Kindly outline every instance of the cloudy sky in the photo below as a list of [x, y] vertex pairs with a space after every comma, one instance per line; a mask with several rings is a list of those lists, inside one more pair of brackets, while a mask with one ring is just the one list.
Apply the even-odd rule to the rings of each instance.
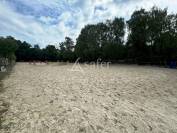
[[40, 44], [41, 48], [49, 44], [55, 44], [56, 42], [60, 42], [64, 40], [65, 36], [69, 36], [74, 40], [76, 39], [82, 27], [87, 24], [95, 23], [104, 21], [107, 19], [112, 19], [117, 16], [118, 17], [123, 17], [128, 20], [133, 11], [142, 7], [148, 10], [155, 5], [159, 7], [164, 8], [168, 7], [169, 13], [177, 13], [177, 0], [0, 0], [0, 36], [5, 36], [9, 35], [13, 36], [18, 39], [24, 41], [24, 40], [32, 44]]

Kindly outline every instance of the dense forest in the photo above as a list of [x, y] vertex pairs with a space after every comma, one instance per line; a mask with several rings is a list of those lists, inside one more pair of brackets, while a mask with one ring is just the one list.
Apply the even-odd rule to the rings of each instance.
[[[53, 45], [49, 45], [42, 49], [37, 45], [32, 46], [32, 45], [26, 42], [21, 41], [9, 36], [5, 38], [3, 37], [0, 38], [0, 57], [4, 57], [11, 60], [16, 58], [17, 61], [71, 61], [75, 61], [79, 56], [82, 61], [95, 61], [99, 58], [105, 61], [119, 62], [130, 63], [163, 65], [167, 65], [171, 62], [177, 61], [177, 14], [168, 14], [167, 9], [160, 9], [154, 6], [149, 12], [144, 9], [136, 10], [134, 12], [129, 20], [125, 22], [124, 18], [117, 18], [96, 24], [89, 24], [84, 27], [76, 40], [76, 45], [70, 37], [66, 37], [64, 42], [59, 43], [58, 46]], [[128, 33], [128, 37], [125, 40], [125, 34]]]

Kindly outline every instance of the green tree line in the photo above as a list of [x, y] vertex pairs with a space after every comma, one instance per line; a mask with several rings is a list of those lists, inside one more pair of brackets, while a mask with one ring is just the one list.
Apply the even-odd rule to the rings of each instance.
[[0, 67], [4, 65], [7, 65], [11, 63], [15, 60], [16, 60], [15, 52], [17, 49], [17, 45], [16, 40], [12, 37], [9, 36], [5, 38], [1, 37], [0, 38]]
[[[32, 46], [31, 44], [17, 40], [12, 37], [0, 38], [0, 56], [8, 57], [13, 59], [16, 56], [17, 61], [28, 61], [37, 60], [46, 61], [44, 60], [53, 61], [75, 61], [78, 57], [81, 58], [81, 61], [95, 61], [99, 58], [106, 61], [114, 61], [112, 62], [124, 61], [125, 63], [152, 64], [165, 65], [173, 61], [177, 61], [177, 14], [168, 14], [167, 9], [160, 9], [154, 6], [149, 12], [144, 9], [134, 11], [129, 20], [125, 22], [124, 18], [117, 18], [96, 24], [89, 24], [82, 28], [81, 32], [76, 40], [76, 45], [70, 37], [66, 37], [64, 42], [60, 42], [58, 46], [54, 45], [49, 45], [42, 49], [37, 45]], [[128, 35], [127, 39], [124, 35]]]

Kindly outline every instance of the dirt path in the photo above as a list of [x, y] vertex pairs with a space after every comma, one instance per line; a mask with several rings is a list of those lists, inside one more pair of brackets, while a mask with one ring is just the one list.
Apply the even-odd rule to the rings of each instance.
[[4, 115], [1, 132], [2, 133], [10, 132], [8, 133], [57, 133], [107, 133], [177, 133], [177, 71], [163, 68], [150, 67], [130, 66], [120, 65], [116, 66], [112, 66], [109, 68], [95, 69], [92, 67], [82, 66], [84, 73], [70, 71], [71, 65], [59, 65], [55, 64], [45, 65], [32, 65], [25, 63], [18, 63], [15, 67], [11, 75], [2, 82], [6, 90], [5, 92], [0, 94], [1, 98], [9, 103], [9, 110]]

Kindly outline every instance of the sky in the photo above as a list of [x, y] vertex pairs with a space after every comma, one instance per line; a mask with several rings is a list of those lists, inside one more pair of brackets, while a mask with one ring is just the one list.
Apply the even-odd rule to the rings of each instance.
[[148, 10], [152, 8], [153, 6], [157, 6], [161, 8], [168, 8], [169, 13], [177, 13], [177, 0], [0, 0], [0, 36], [6, 36], [10, 35], [20, 40], [29, 42], [33, 45], [38, 44], [42, 47], [51, 44], [56, 44], [64, 40], [65, 37], [68, 36], [72, 38], [75, 41], [83, 27], [88, 24], [93, 24], [106, 21], [108, 19], [112, 19], [116, 17], [124, 17], [127, 21], [133, 12], [134, 11], [139, 9], [144, 8]]

